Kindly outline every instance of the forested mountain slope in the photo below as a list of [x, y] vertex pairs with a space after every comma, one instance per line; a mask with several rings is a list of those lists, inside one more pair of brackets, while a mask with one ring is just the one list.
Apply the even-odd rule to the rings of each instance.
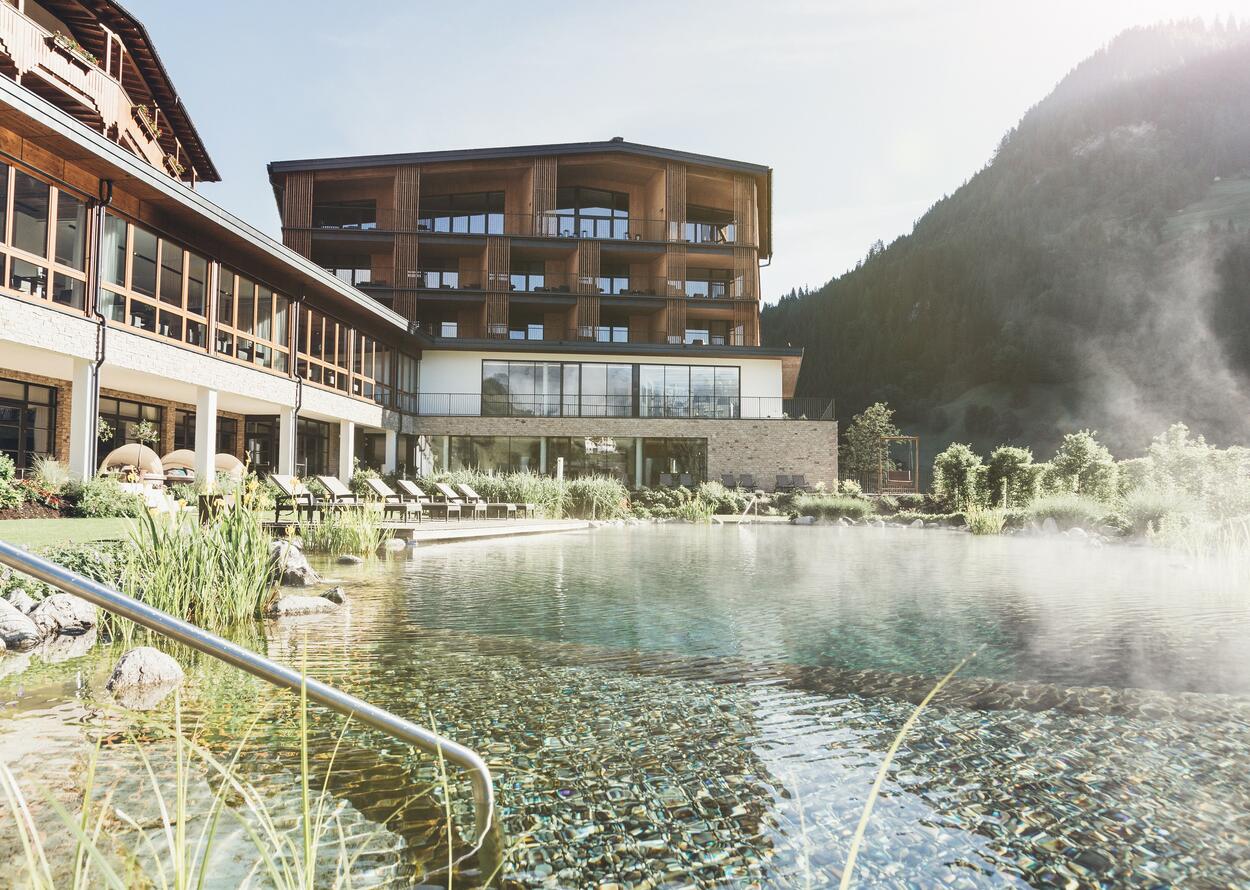
[[799, 394], [836, 395], [841, 420], [873, 401], [887, 400], [898, 409], [901, 425], [924, 436], [928, 454], [957, 438], [987, 448], [1007, 441], [1050, 449], [1061, 431], [1089, 425], [1125, 457], [1178, 418], [1217, 440], [1250, 441], [1250, 28], [1182, 23], [1128, 31], [1075, 69], [1003, 139], [991, 162], [954, 193], [935, 204], [905, 237], [873, 249], [860, 265], [815, 291], [785, 297], [762, 313], [764, 342], [805, 346]]

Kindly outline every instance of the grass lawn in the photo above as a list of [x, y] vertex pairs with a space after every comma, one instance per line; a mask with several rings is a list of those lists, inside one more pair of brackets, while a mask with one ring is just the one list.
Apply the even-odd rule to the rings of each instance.
[[49, 545], [86, 542], [109, 539], [125, 539], [129, 534], [133, 520], [122, 518], [53, 518], [49, 519], [21, 519], [0, 521], [0, 540], [16, 545], [38, 547]]

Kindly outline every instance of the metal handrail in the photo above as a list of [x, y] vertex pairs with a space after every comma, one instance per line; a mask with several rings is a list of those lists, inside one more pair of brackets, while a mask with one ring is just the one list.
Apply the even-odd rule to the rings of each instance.
[[263, 657], [225, 639], [10, 544], [0, 540], [0, 563], [8, 566], [217, 659], [256, 676], [277, 687], [298, 693], [303, 688], [308, 698], [426, 752], [440, 755], [469, 773], [475, 808], [475, 843], [466, 856], [478, 853], [481, 872], [486, 880], [493, 882], [502, 871], [503, 844], [502, 831], [497, 819], [494, 791], [489, 767], [475, 751], [358, 698]]

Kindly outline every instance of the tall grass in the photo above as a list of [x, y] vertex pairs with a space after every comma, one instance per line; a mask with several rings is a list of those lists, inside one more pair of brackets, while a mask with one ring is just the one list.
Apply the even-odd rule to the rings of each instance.
[[383, 514], [380, 510], [367, 507], [357, 508], [341, 508], [325, 511], [318, 522], [300, 521], [296, 532], [303, 542], [305, 552], [367, 555], [374, 554], [382, 544], [387, 534], [382, 525]]
[[1005, 527], [1007, 519], [1007, 511], [1003, 509], [987, 508], [973, 506], [965, 511], [966, 520], [972, 535], [1001, 535]]
[[874, 512], [873, 505], [867, 501], [845, 496], [821, 494], [800, 494], [793, 499], [792, 510], [801, 516], [810, 516], [817, 519], [831, 521], [843, 518], [858, 520], [865, 518]]
[[1082, 527], [1089, 528], [1100, 523], [1111, 511], [1107, 505], [1088, 497], [1072, 493], [1057, 493], [1043, 496], [1032, 502], [1027, 508], [1027, 516], [1034, 521], [1041, 522], [1048, 518], [1053, 519], [1060, 528]]
[[468, 484], [480, 495], [490, 501], [535, 504], [538, 513], [549, 518], [566, 518], [613, 519], [625, 516], [628, 511], [628, 490], [620, 481], [606, 476], [588, 476], [558, 482], [554, 477], [524, 472], [500, 473], [461, 469], [437, 473], [422, 479], [423, 483]]
[[1165, 518], [1171, 516], [1192, 516], [1200, 512], [1201, 506], [1195, 499], [1176, 489], [1166, 489], [1150, 485], [1145, 485], [1128, 492], [1121, 500], [1120, 509], [1134, 533], [1144, 535], [1158, 529]]
[[128, 593], [154, 607], [215, 631], [260, 614], [272, 590], [269, 549], [270, 541], [259, 514], [243, 500], [217, 508], [205, 524], [186, 514], [174, 517], [144, 515], [132, 535], [133, 552], [123, 575], [123, 587]]

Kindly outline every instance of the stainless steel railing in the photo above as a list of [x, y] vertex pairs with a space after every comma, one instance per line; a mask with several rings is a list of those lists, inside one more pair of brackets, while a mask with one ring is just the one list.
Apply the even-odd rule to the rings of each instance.
[[263, 679], [273, 685], [298, 693], [303, 687], [309, 699], [431, 754], [438, 754], [469, 773], [475, 809], [475, 841], [471, 853], [478, 853], [481, 873], [487, 881], [496, 882], [502, 870], [503, 836], [497, 817], [491, 773], [486, 763], [475, 751], [322, 682], [304, 676], [218, 636], [0, 540], [0, 563], [90, 602], [113, 613]]

